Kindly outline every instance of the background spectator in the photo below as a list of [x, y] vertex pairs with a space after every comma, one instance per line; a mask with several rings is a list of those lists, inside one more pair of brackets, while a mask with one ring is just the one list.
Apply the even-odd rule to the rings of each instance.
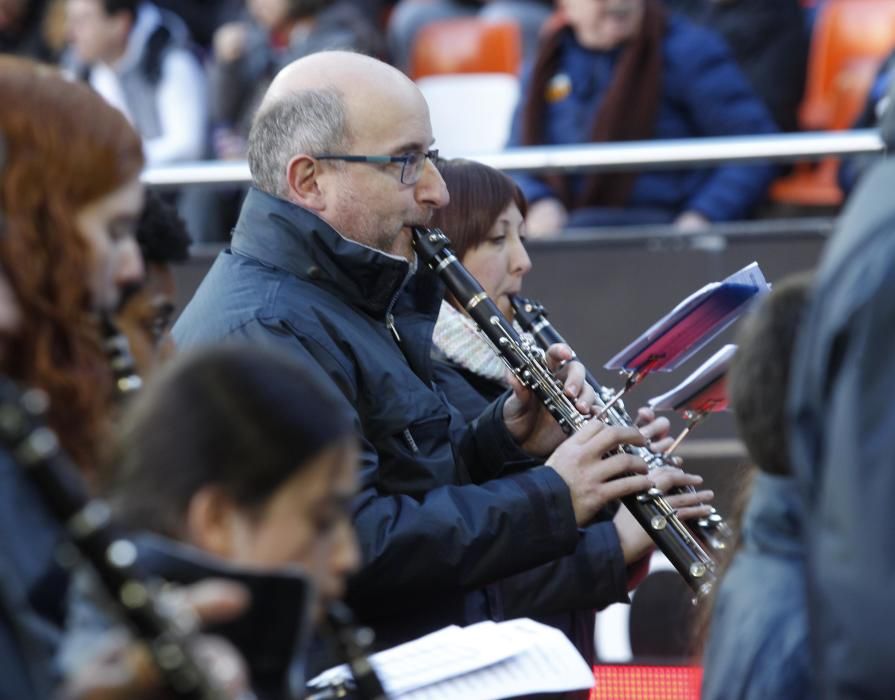
[[[777, 130], [763, 104], [755, 96], [721, 40], [714, 33], [667, 13], [657, 0], [559, 0], [567, 21], [543, 41], [534, 64], [523, 79], [522, 95], [513, 123], [509, 145], [565, 144], [769, 133]], [[732, 165], [694, 171], [671, 171], [540, 178], [524, 177], [517, 178], [531, 205], [527, 221], [530, 236], [555, 234], [564, 227], [675, 222], [680, 229], [698, 229], [711, 222], [744, 218], [763, 196], [775, 171], [770, 165]]]
[[[851, 128], [870, 128], [881, 126], [884, 117], [888, 114], [890, 119], [893, 115], [890, 109], [895, 88], [895, 50], [888, 55], [879, 68], [861, 112], [853, 124]], [[838, 183], [847, 196], [871, 166], [880, 160], [880, 156], [873, 154], [861, 154], [842, 158], [838, 172]], [[891, 138], [887, 138], [887, 143], [891, 143]]]
[[381, 55], [384, 49], [382, 41], [376, 29], [351, 2], [343, 0], [247, 0], [248, 16], [245, 20], [225, 24], [215, 32], [213, 61], [210, 68], [213, 121], [217, 128], [215, 134], [215, 151], [219, 158], [245, 158], [245, 144], [252, 118], [273, 76], [285, 65], [295, 59], [325, 49], [353, 50], [372, 55]]
[[44, 17], [50, 2], [46, 0], [0, 0], [0, 53], [11, 53], [44, 61], [52, 61], [55, 56], [46, 36], [44, 24]]
[[708, 0], [706, 8], [699, 21], [722, 36], [727, 42], [736, 60], [755, 92], [764, 102], [778, 126], [785, 131], [797, 131], [798, 109], [803, 96], [808, 57], [809, 37], [803, 11], [798, 0]]
[[188, 32], [183, 22], [176, 16], [160, 10], [153, 4], [136, 0], [67, 0], [67, 15], [73, 67], [105, 100], [125, 114], [142, 137], [148, 166], [200, 159], [207, 153], [207, 100], [204, 73], [198, 60], [188, 47]]

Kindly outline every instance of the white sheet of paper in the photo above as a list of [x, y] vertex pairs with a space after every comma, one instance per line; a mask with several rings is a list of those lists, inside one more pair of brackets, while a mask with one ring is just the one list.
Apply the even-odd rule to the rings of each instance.
[[[421, 638], [373, 655], [370, 659], [390, 697], [411, 700], [491, 700], [538, 692], [554, 692], [590, 688], [593, 684], [592, 672], [570, 641], [558, 630], [527, 619], [519, 619], [500, 623], [484, 622], [464, 628], [448, 627]], [[317, 687], [349, 676], [347, 667], [341, 666], [325, 672], [311, 681], [310, 685]]]

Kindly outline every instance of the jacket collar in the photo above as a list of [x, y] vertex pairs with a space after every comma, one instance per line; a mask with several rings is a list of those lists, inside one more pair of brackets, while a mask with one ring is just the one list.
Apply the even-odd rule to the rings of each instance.
[[394, 301], [411, 271], [408, 261], [357, 243], [342, 236], [320, 217], [308, 210], [252, 187], [245, 200], [233, 234], [231, 248], [234, 252], [255, 259], [264, 264], [279, 269], [324, 288], [369, 313], [378, 316], [384, 315]]

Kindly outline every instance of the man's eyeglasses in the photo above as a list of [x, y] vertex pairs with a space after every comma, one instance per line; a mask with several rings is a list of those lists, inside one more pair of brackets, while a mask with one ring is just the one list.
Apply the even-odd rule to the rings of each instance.
[[338, 155], [328, 154], [314, 156], [321, 160], [339, 160], [347, 162], [356, 162], [381, 164], [398, 163], [402, 164], [400, 180], [402, 184], [409, 185], [416, 184], [422, 177], [426, 159], [436, 163], [439, 155], [438, 149], [433, 149], [425, 152], [417, 151], [403, 155], [393, 156]]

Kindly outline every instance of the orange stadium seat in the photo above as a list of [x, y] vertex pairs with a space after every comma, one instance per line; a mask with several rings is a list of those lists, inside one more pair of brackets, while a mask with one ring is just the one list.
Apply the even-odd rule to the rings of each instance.
[[507, 142], [513, 110], [518, 100], [521, 57], [521, 36], [517, 23], [485, 21], [474, 17], [441, 21], [426, 26], [419, 32], [411, 53], [411, 75], [428, 101], [434, 134], [439, 148], [446, 158], [501, 150]]
[[521, 37], [518, 25], [513, 22], [493, 22], [471, 17], [440, 21], [425, 26], [418, 34], [411, 53], [411, 76], [414, 80], [433, 75], [475, 73], [508, 73], [517, 76], [521, 65]]
[[[840, 130], [849, 128], [861, 110], [880, 62], [895, 46], [895, 0], [828, 0], [818, 15], [812, 38], [805, 93], [800, 112], [800, 125], [803, 130]], [[838, 160], [826, 159], [816, 164], [800, 164], [788, 175], [774, 182], [770, 196], [775, 203], [800, 206], [838, 206], [844, 199], [836, 181]]]

